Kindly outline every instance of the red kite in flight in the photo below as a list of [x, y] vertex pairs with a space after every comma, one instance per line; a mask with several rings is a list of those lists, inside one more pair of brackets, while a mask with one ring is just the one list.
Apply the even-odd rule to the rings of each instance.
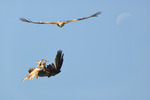
[[21, 81], [23, 81], [29, 78], [29, 79], [33, 79], [35, 75], [37, 79], [40, 77], [47, 77], [45, 76], [49, 77], [54, 76], [62, 71], [60, 70], [63, 63], [63, 59], [64, 53], [63, 55], [61, 50], [59, 50], [58, 49], [57, 54], [55, 58], [55, 65], [54, 63], [47, 65], [47, 68], [46, 66], [46, 62], [48, 62], [46, 59], [46, 61], [42, 63], [42, 61], [45, 59], [41, 59], [43, 60], [37, 62], [38, 66], [39, 67], [33, 68], [29, 68], [28, 73], [29, 71], [29, 75], [25, 78]]
[[92, 17], [96, 17], [100, 14], [102, 13], [100, 12], [98, 12], [90, 16], [77, 19], [70, 20], [64, 21], [48, 22], [44, 22], [40, 21], [38, 22], [34, 22], [30, 20], [28, 20], [24, 18], [20, 18], [21, 21], [30, 23], [39, 24], [55, 24], [59, 26], [59, 27], [63, 27], [65, 24], [70, 22], [82, 20], [87, 19]]

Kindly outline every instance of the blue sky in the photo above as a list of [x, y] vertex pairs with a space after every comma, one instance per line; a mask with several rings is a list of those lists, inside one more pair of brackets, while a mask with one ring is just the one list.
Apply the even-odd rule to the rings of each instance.
[[[0, 42], [1, 47], [0, 54], [1, 67], [0, 78], [1, 79], [0, 86], [1, 100], [41, 100], [47, 99], [56, 100], [123, 100], [150, 100], [150, 80], [149, 76], [150, 66], [150, 25], [150, 7], [149, 5], [150, 1], [146, 0], [141, 1], [133, 0], [120, 1], [120, 0], [77, 0], [73, 1], [69, 0], [58, 1], [58, 0], [53, 1], [47, 0], [40, 1], [34, 0], [1, 0], [0, 7], [1, 17]], [[49, 60], [48, 64], [54, 62], [55, 56], [59, 49], [63, 50], [64, 54], [64, 62], [62, 68], [62, 72], [54, 77], [46, 78], [48, 77], [31, 80], [27, 80], [22, 83], [20, 81], [28, 75], [28, 68], [37, 66], [36, 61], [42, 58]], [[102, 10], [102, 14], [97, 17], [81, 21], [68, 23], [62, 29], [55, 25], [43, 25], [24, 23], [19, 20], [20, 17], [28, 18], [34, 21], [51, 21], [68, 20], [88, 16], [97, 12]]]

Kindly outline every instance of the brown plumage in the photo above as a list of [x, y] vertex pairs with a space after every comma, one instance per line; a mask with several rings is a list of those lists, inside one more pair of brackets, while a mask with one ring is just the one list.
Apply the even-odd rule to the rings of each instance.
[[41, 22], [43, 21], [38, 22], [34, 22], [30, 20], [28, 20], [24, 18], [20, 18], [21, 21], [30, 23], [39, 24], [55, 24], [59, 26], [59, 27], [63, 27], [65, 24], [70, 22], [82, 20], [87, 19], [92, 17], [96, 17], [100, 14], [102, 13], [100, 12], [98, 12], [90, 16], [77, 19], [70, 20], [64, 21], [48, 22]]
[[[49, 77], [54, 76], [62, 71], [60, 70], [63, 63], [63, 59], [64, 53], [63, 55], [61, 50], [60, 50], [56, 52], [58, 53], [57, 54], [55, 58], [55, 64], [52, 63], [52, 64], [47, 65], [47, 68], [45, 65], [44, 69], [39, 71], [38, 76], [41, 77]], [[27, 71], [30, 73], [32, 73], [35, 69], [36, 68], [31, 68]]]

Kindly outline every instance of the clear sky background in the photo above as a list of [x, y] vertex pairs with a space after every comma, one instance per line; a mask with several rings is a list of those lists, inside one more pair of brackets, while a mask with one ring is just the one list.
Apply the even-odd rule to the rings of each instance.
[[[0, 28], [0, 56], [1, 67], [0, 76], [0, 99], [3, 100], [150, 100], [150, 22], [150, 0], [75, 0], [0, 0], [0, 17], [1, 21]], [[46, 77], [32, 80], [27, 80], [22, 83], [20, 81], [28, 75], [28, 68], [37, 66], [36, 61], [42, 58], [49, 60], [48, 64], [54, 62], [56, 54], [59, 49], [63, 50], [64, 54], [64, 61], [61, 73], [53, 77], [49, 78]], [[35, 21], [52, 21], [69, 20], [88, 16], [97, 12], [102, 10], [102, 14], [95, 18], [69, 23], [62, 28], [55, 25], [44, 25], [25, 23], [18, 19], [23, 17]]]

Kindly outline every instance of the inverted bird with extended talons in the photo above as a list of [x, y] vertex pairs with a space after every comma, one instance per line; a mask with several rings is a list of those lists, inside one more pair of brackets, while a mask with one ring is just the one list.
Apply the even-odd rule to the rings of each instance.
[[58, 49], [57, 54], [55, 58], [55, 63], [50, 64], [46, 66], [46, 62], [49, 62], [47, 61], [46, 61], [42, 63], [43, 60], [37, 62], [38, 66], [41, 66], [42, 68], [42, 69], [35, 73], [35, 70], [36, 72], [37, 68], [29, 68], [29, 71], [28, 69], [29, 74], [23, 81], [29, 78], [29, 79], [33, 79], [34, 77], [32, 76], [34, 72], [34, 76], [36, 75], [37, 80], [39, 76], [40, 77], [48, 77], [48, 78], [52, 76], [54, 76], [62, 71], [60, 70], [62, 66], [63, 62], [63, 57], [64, 55], [60, 49], [59, 51]]
[[20, 18], [21, 21], [30, 23], [39, 24], [55, 24], [59, 26], [60, 28], [64, 26], [65, 24], [70, 22], [82, 20], [87, 19], [92, 17], [96, 17], [100, 14], [102, 13], [100, 12], [98, 12], [90, 16], [77, 19], [70, 20], [64, 21], [48, 22], [44, 22], [40, 21], [38, 22], [34, 22], [30, 20], [28, 20], [24, 18]]

